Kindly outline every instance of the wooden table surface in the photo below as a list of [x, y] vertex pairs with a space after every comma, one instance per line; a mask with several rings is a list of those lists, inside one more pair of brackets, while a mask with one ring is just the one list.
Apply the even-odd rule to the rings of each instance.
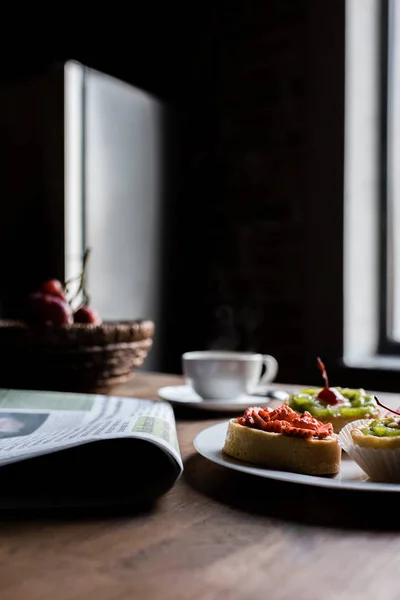
[[[155, 600], [235, 600], [244, 599], [350, 600], [364, 599], [395, 600], [400, 598], [400, 588], [397, 571], [400, 567], [400, 503], [397, 495], [328, 490], [259, 479], [213, 465], [194, 452], [192, 440], [199, 431], [220, 420], [214, 415], [195, 414], [177, 414], [179, 440], [185, 468], [182, 478], [149, 513], [121, 515], [43, 517], [9, 518], [0, 520], [0, 600], [127, 600], [133, 598]], [[121, 395], [155, 398], [159, 386], [180, 383], [179, 377], [141, 373], [131, 384], [115, 389]], [[398, 399], [382, 393], [381, 398], [398, 405]]]

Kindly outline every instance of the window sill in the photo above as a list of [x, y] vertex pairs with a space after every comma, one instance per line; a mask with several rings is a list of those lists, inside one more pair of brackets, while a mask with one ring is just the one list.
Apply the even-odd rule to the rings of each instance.
[[387, 371], [400, 371], [400, 356], [390, 355], [375, 355], [371, 356], [363, 357], [356, 359], [344, 359], [342, 365], [345, 368], [349, 368], [370, 370]]

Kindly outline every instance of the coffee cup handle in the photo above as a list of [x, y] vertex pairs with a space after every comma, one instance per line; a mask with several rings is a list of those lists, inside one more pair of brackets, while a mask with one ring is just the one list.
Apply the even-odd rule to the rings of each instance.
[[263, 356], [263, 363], [266, 368], [264, 375], [261, 377], [258, 385], [260, 386], [265, 385], [269, 383], [274, 380], [278, 372], [278, 361], [272, 356], [267, 354]]

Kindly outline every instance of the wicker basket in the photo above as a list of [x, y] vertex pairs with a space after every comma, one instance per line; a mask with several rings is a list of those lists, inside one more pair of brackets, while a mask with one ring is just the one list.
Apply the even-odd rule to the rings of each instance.
[[154, 323], [147, 320], [138, 320], [130, 322], [106, 323], [99, 325], [76, 324], [59, 327], [33, 327], [17, 321], [2, 320], [0, 324], [0, 387], [12, 388], [68, 391], [92, 393], [107, 392], [113, 385], [131, 380], [135, 369], [142, 365], [152, 345], [152, 338], [154, 334]]

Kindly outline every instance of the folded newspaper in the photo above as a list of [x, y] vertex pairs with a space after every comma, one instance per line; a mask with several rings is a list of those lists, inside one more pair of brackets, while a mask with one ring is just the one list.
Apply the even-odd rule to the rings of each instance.
[[0, 507], [83, 505], [123, 505], [147, 502], [155, 499], [170, 488], [179, 477], [183, 469], [178, 443], [173, 410], [168, 403], [155, 401], [98, 395], [0, 389]]

